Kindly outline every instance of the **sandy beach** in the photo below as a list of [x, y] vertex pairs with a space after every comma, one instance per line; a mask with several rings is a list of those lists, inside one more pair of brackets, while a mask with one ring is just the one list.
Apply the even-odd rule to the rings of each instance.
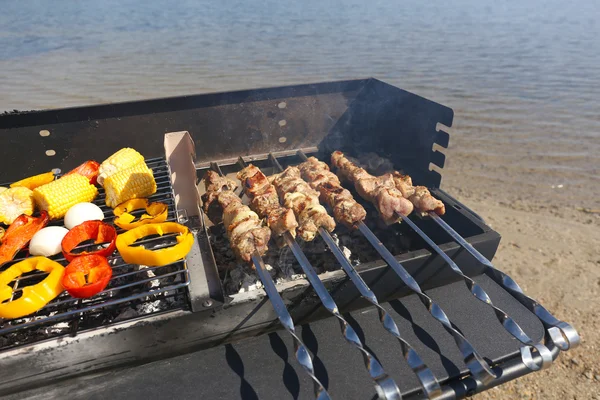
[[[555, 180], [554, 188], [549, 184], [541, 183], [536, 174], [527, 168], [528, 153], [543, 154], [538, 144], [513, 148], [509, 156], [524, 159], [521, 163], [510, 165], [500, 162], [498, 157], [481, 155], [481, 146], [472, 140], [468, 132], [461, 132], [458, 128], [453, 130], [450, 147], [447, 152], [449, 161], [444, 171], [442, 187], [476, 211], [496, 230], [502, 235], [502, 240], [494, 261], [495, 266], [506, 272], [519, 283], [526, 293], [539, 301], [559, 318], [573, 324], [581, 335], [582, 343], [579, 348], [560, 355], [557, 361], [548, 370], [532, 374], [476, 396], [479, 399], [600, 399], [600, 319], [598, 311], [598, 295], [600, 291], [600, 207], [598, 203], [600, 184], [592, 177], [577, 189], [569, 185], [569, 175], [553, 174], [551, 170], [544, 170], [545, 180]], [[494, 171], [503, 171], [494, 178], [486, 177]], [[493, 151], [501, 152], [503, 147], [497, 143]], [[567, 166], [575, 161], [571, 160], [561, 163]], [[456, 116], [457, 126], [460, 126], [460, 116]]]

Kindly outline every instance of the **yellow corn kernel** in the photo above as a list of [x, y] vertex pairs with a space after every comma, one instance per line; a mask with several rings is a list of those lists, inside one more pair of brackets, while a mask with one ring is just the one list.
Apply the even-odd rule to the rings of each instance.
[[106, 193], [106, 205], [113, 208], [126, 201], [135, 198], [145, 198], [155, 193], [157, 189], [157, 186], [152, 172], [143, 161], [131, 167], [117, 172], [107, 177], [104, 182], [104, 186]]
[[89, 182], [87, 178], [78, 174], [65, 175], [59, 179], [37, 188], [33, 192], [34, 199], [39, 208], [47, 211], [51, 219], [58, 219], [63, 217], [70, 208], [76, 204], [83, 202], [92, 202], [98, 193], [97, 188]]
[[25, 187], [14, 187], [0, 192], [0, 222], [9, 225], [21, 214], [32, 215], [34, 210], [33, 192], [29, 189]]
[[144, 157], [138, 152], [132, 148], [123, 148], [112, 155], [101, 164], [99, 168], [98, 183], [103, 187], [105, 179], [119, 171], [132, 167], [137, 164], [144, 161]]

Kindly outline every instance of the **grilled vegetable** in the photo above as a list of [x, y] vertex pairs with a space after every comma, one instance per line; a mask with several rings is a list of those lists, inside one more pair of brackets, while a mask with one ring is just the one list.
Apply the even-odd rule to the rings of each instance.
[[67, 211], [73, 206], [78, 203], [91, 201], [97, 196], [98, 192], [97, 188], [89, 182], [87, 178], [78, 174], [71, 174], [73, 175], [64, 176], [59, 179], [35, 189], [33, 193], [35, 201], [39, 208], [47, 211], [51, 219], [58, 219], [64, 217]]
[[25, 215], [19, 216], [10, 226], [6, 231], [0, 247], [0, 266], [6, 262], [12, 260], [17, 253], [26, 245], [39, 230], [46, 226], [49, 220], [48, 215], [45, 211], [42, 211], [40, 217], [33, 217]]
[[[11, 266], [0, 274], [0, 317], [8, 319], [20, 318], [35, 312], [42, 308], [63, 291], [61, 280], [64, 271], [64, 267], [56, 262], [44, 257], [32, 257], [26, 259]], [[27, 286], [23, 288], [21, 297], [15, 300], [9, 301], [13, 293], [13, 289], [10, 283], [20, 276], [34, 270], [38, 270], [49, 273], [41, 282], [31, 286]]]
[[11, 188], [18, 187], [25, 187], [31, 190], [48, 183], [54, 181], [54, 173], [52, 171], [37, 175], [15, 182], [10, 185]]
[[67, 229], [72, 229], [76, 226], [81, 224], [86, 221], [97, 220], [103, 221], [104, 217], [104, 212], [96, 205], [92, 203], [87, 202], [83, 202], [75, 205], [68, 210], [64, 218], [64, 224]]
[[8, 225], [12, 224], [14, 220], [22, 214], [33, 215], [34, 207], [33, 192], [29, 189], [25, 187], [15, 187], [6, 190], [0, 193], [0, 222]]
[[0, 187], [0, 193], [1, 193], [7, 190], [9, 188], [4, 187]]
[[112, 155], [101, 164], [99, 168], [98, 183], [103, 187], [105, 179], [119, 171], [130, 168], [139, 163], [144, 163], [144, 157], [134, 149], [130, 148], [123, 148]]
[[0, 245], [2, 242], [3, 238], [5, 234], [5, 229], [1, 227], [0, 228]]
[[[114, 224], [125, 230], [129, 230], [145, 224], [163, 222], [167, 219], [168, 207], [165, 203], [149, 203], [147, 199], [131, 199], [121, 204], [114, 209], [113, 212], [115, 216]], [[136, 210], [139, 210], [144, 208], [146, 212], [135, 221], [136, 217], [131, 213]]]
[[107, 177], [104, 181], [104, 186], [106, 193], [106, 203], [109, 207], [113, 208], [126, 201], [135, 198], [144, 198], [156, 193], [157, 187], [152, 171], [146, 165], [143, 161], [129, 168], [121, 170]]
[[108, 284], [112, 276], [112, 269], [108, 263], [106, 258], [96, 255], [87, 255], [75, 258], [66, 268], [62, 280], [62, 284], [67, 291], [72, 297], [79, 298], [88, 298], [102, 291]]
[[88, 179], [90, 183], [95, 185], [97, 183], [97, 179], [99, 172], [99, 168], [100, 164], [95, 161], [91, 160], [84, 163], [72, 170], [65, 174], [65, 176], [73, 174], [78, 174], [84, 176]]
[[[61, 243], [63, 254], [68, 261], [72, 261], [75, 257], [92, 254], [107, 257], [111, 255], [115, 249], [115, 243], [117, 236], [115, 228], [112, 226], [97, 220], [87, 221], [73, 228], [66, 234]], [[91, 252], [82, 252], [74, 253], [73, 250], [82, 243], [89, 240], [94, 240], [95, 244], [109, 243], [108, 247], [103, 248], [99, 250]]]
[[38, 231], [32, 238], [29, 245], [29, 251], [32, 255], [49, 257], [61, 253], [62, 249], [61, 244], [63, 237], [69, 232], [66, 228], [57, 226], [49, 226], [51, 227], [46, 227]]
[[[149, 266], [161, 266], [173, 263], [186, 256], [191, 249], [194, 239], [192, 234], [186, 226], [172, 222], [166, 222], [164, 223], [143, 225], [125, 232], [119, 235], [116, 242], [117, 248], [124, 261], [131, 264], [139, 264]], [[170, 233], [180, 233], [176, 238], [177, 244], [171, 247], [154, 250], [146, 249], [142, 246], [130, 247], [134, 242], [144, 237], [152, 235], [163, 235]]]

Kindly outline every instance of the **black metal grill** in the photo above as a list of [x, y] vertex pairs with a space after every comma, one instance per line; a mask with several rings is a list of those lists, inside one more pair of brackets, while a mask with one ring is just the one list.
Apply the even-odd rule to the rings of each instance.
[[[66, 291], [34, 314], [21, 318], [10, 320], [3, 320], [0, 325], [0, 349], [6, 349], [25, 344], [66, 334], [74, 335], [81, 331], [167, 310], [189, 308], [186, 287], [190, 284], [189, 275], [184, 261], [180, 261], [160, 267], [150, 267], [128, 264], [116, 253], [108, 259], [113, 269], [113, 275], [109, 284], [104, 291], [88, 299], [74, 299]], [[148, 159], [147, 166], [152, 169], [157, 185], [157, 192], [149, 197], [150, 201], [167, 203], [169, 209], [167, 221], [177, 221], [181, 219], [176, 210], [170, 180], [168, 167], [164, 158]], [[38, 271], [33, 271], [13, 281], [13, 295], [16, 299], [21, 293], [21, 287], [41, 281], [48, 274]], [[146, 238], [135, 243], [154, 249], [169, 247], [176, 243], [175, 234]], [[104, 211], [105, 222], [112, 223], [112, 209], [104, 204], [105, 193], [101, 188], [99, 195], [94, 202]], [[6, 264], [3, 269], [26, 258], [28, 249], [24, 249], [14, 260]], [[66, 266], [67, 261], [60, 254], [50, 258]], [[63, 225], [63, 220], [52, 221], [50, 225]], [[89, 246], [84, 244], [78, 248], [84, 249]], [[142, 215], [143, 210], [139, 210], [136, 216]], [[117, 228], [117, 233], [124, 231]]]

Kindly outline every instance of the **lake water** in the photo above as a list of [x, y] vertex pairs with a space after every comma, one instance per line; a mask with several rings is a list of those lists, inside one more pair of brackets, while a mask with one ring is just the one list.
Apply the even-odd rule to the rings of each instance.
[[206, 92], [373, 76], [453, 108], [456, 112], [452, 143], [462, 145], [455, 153], [488, 166], [496, 164], [518, 164], [520, 168], [541, 169], [539, 179], [546, 179], [546, 172], [558, 172], [561, 180], [578, 182], [582, 185], [600, 185], [600, 47], [600, 2], [594, 0], [567, 2], [555, 0], [484, 1], [480, 0], [440, 1], [349, 0], [339, 1], [308, 0], [292, 2], [278, 1], [158, 1], [154, 0], [38, 1], [4, 1], [0, 5], [0, 110], [52, 108]]

